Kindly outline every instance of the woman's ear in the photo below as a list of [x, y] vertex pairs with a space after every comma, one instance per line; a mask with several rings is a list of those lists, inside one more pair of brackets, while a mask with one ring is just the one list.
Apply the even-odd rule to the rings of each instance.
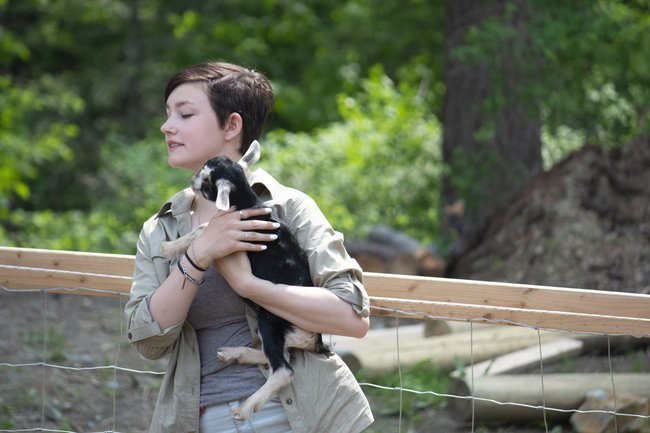
[[239, 113], [233, 112], [228, 117], [225, 124], [224, 129], [225, 139], [232, 140], [238, 136], [241, 132], [243, 128], [243, 119]]

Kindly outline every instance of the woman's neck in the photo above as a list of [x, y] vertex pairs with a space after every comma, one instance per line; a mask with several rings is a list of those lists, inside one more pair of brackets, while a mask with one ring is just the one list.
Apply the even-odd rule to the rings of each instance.
[[207, 222], [216, 214], [218, 210], [215, 205], [215, 203], [204, 198], [200, 195], [196, 195], [191, 206], [190, 210], [192, 217], [193, 226], [196, 227], [202, 224]]

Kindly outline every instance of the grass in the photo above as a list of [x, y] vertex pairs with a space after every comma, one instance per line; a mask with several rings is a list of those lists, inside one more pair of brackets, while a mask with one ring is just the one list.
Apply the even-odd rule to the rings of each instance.
[[0, 414], [2, 417], [2, 421], [0, 421], [0, 429], [12, 429], [16, 427], [12, 419], [12, 411], [10, 406], [6, 404], [2, 404], [0, 407]]
[[448, 372], [441, 370], [428, 361], [423, 361], [411, 366], [402, 368], [401, 372], [397, 369], [384, 373], [378, 373], [361, 370], [357, 375], [357, 380], [361, 383], [368, 383], [397, 389], [393, 391], [368, 386], [364, 386], [364, 392], [369, 400], [376, 418], [392, 418], [401, 415], [403, 425], [406, 431], [416, 425], [421, 421], [420, 413], [426, 409], [435, 408], [441, 408], [444, 404], [445, 398], [434, 394], [418, 394], [406, 391], [400, 392], [398, 388], [407, 389], [422, 392], [434, 392], [440, 394], [446, 393], [449, 383], [449, 377]]
[[60, 362], [66, 359], [65, 352], [66, 339], [62, 332], [57, 328], [53, 326], [48, 327], [46, 334], [42, 329], [34, 329], [26, 331], [23, 337], [23, 343], [25, 348], [34, 353], [42, 353], [44, 345], [47, 349], [46, 359], [51, 362]]

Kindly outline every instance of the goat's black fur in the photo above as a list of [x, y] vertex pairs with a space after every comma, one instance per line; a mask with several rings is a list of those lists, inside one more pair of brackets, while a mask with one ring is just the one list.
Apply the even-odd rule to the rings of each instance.
[[[248, 252], [253, 274], [258, 277], [276, 283], [303, 286], [313, 286], [307, 257], [292, 234], [283, 222], [275, 220], [280, 223], [277, 240], [263, 243], [269, 247], [264, 251]], [[249, 184], [243, 169], [239, 164], [224, 156], [220, 156], [209, 160], [193, 181], [193, 187], [201, 193], [205, 198], [214, 202], [217, 198], [219, 182], [227, 181], [230, 185], [230, 205], [238, 209], [258, 208], [264, 206]], [[289, 359], [285, 358], [285, 353], [290, 353], [286, 346], [288, 335], [296, 330], [295, 326], [286, 320], [275, 315], [249, 300], [244, 298], [256, 312], [258, 321], [258, 332], [263, 344], [263, 349], [272, 372], [284, 367], [294, 374]], [[331, 355], [329, 347], [323, 343], [321, 334], [317, 334], [313, 351], [320, 354]], [[271, 216], [256, 216], [251, 219], [272, 220]]]

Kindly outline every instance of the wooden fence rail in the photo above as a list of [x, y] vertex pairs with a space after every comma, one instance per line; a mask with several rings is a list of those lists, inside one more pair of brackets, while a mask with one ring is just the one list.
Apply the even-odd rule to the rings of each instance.
[[[364, 273], [364, 283], [371, 298], [372, 314], [385, 316], [483, 322], [497, 324], [524, 325], [539, 328], [642, 337], [650, 336], [650, 295], [517, 284], [373, 273]], [[116, 296], [129, 293], [134, 262], [134, 256], [20, 248], [0, 247], [0, 286], [11, 289], [57, 289], [69, 293]]]

